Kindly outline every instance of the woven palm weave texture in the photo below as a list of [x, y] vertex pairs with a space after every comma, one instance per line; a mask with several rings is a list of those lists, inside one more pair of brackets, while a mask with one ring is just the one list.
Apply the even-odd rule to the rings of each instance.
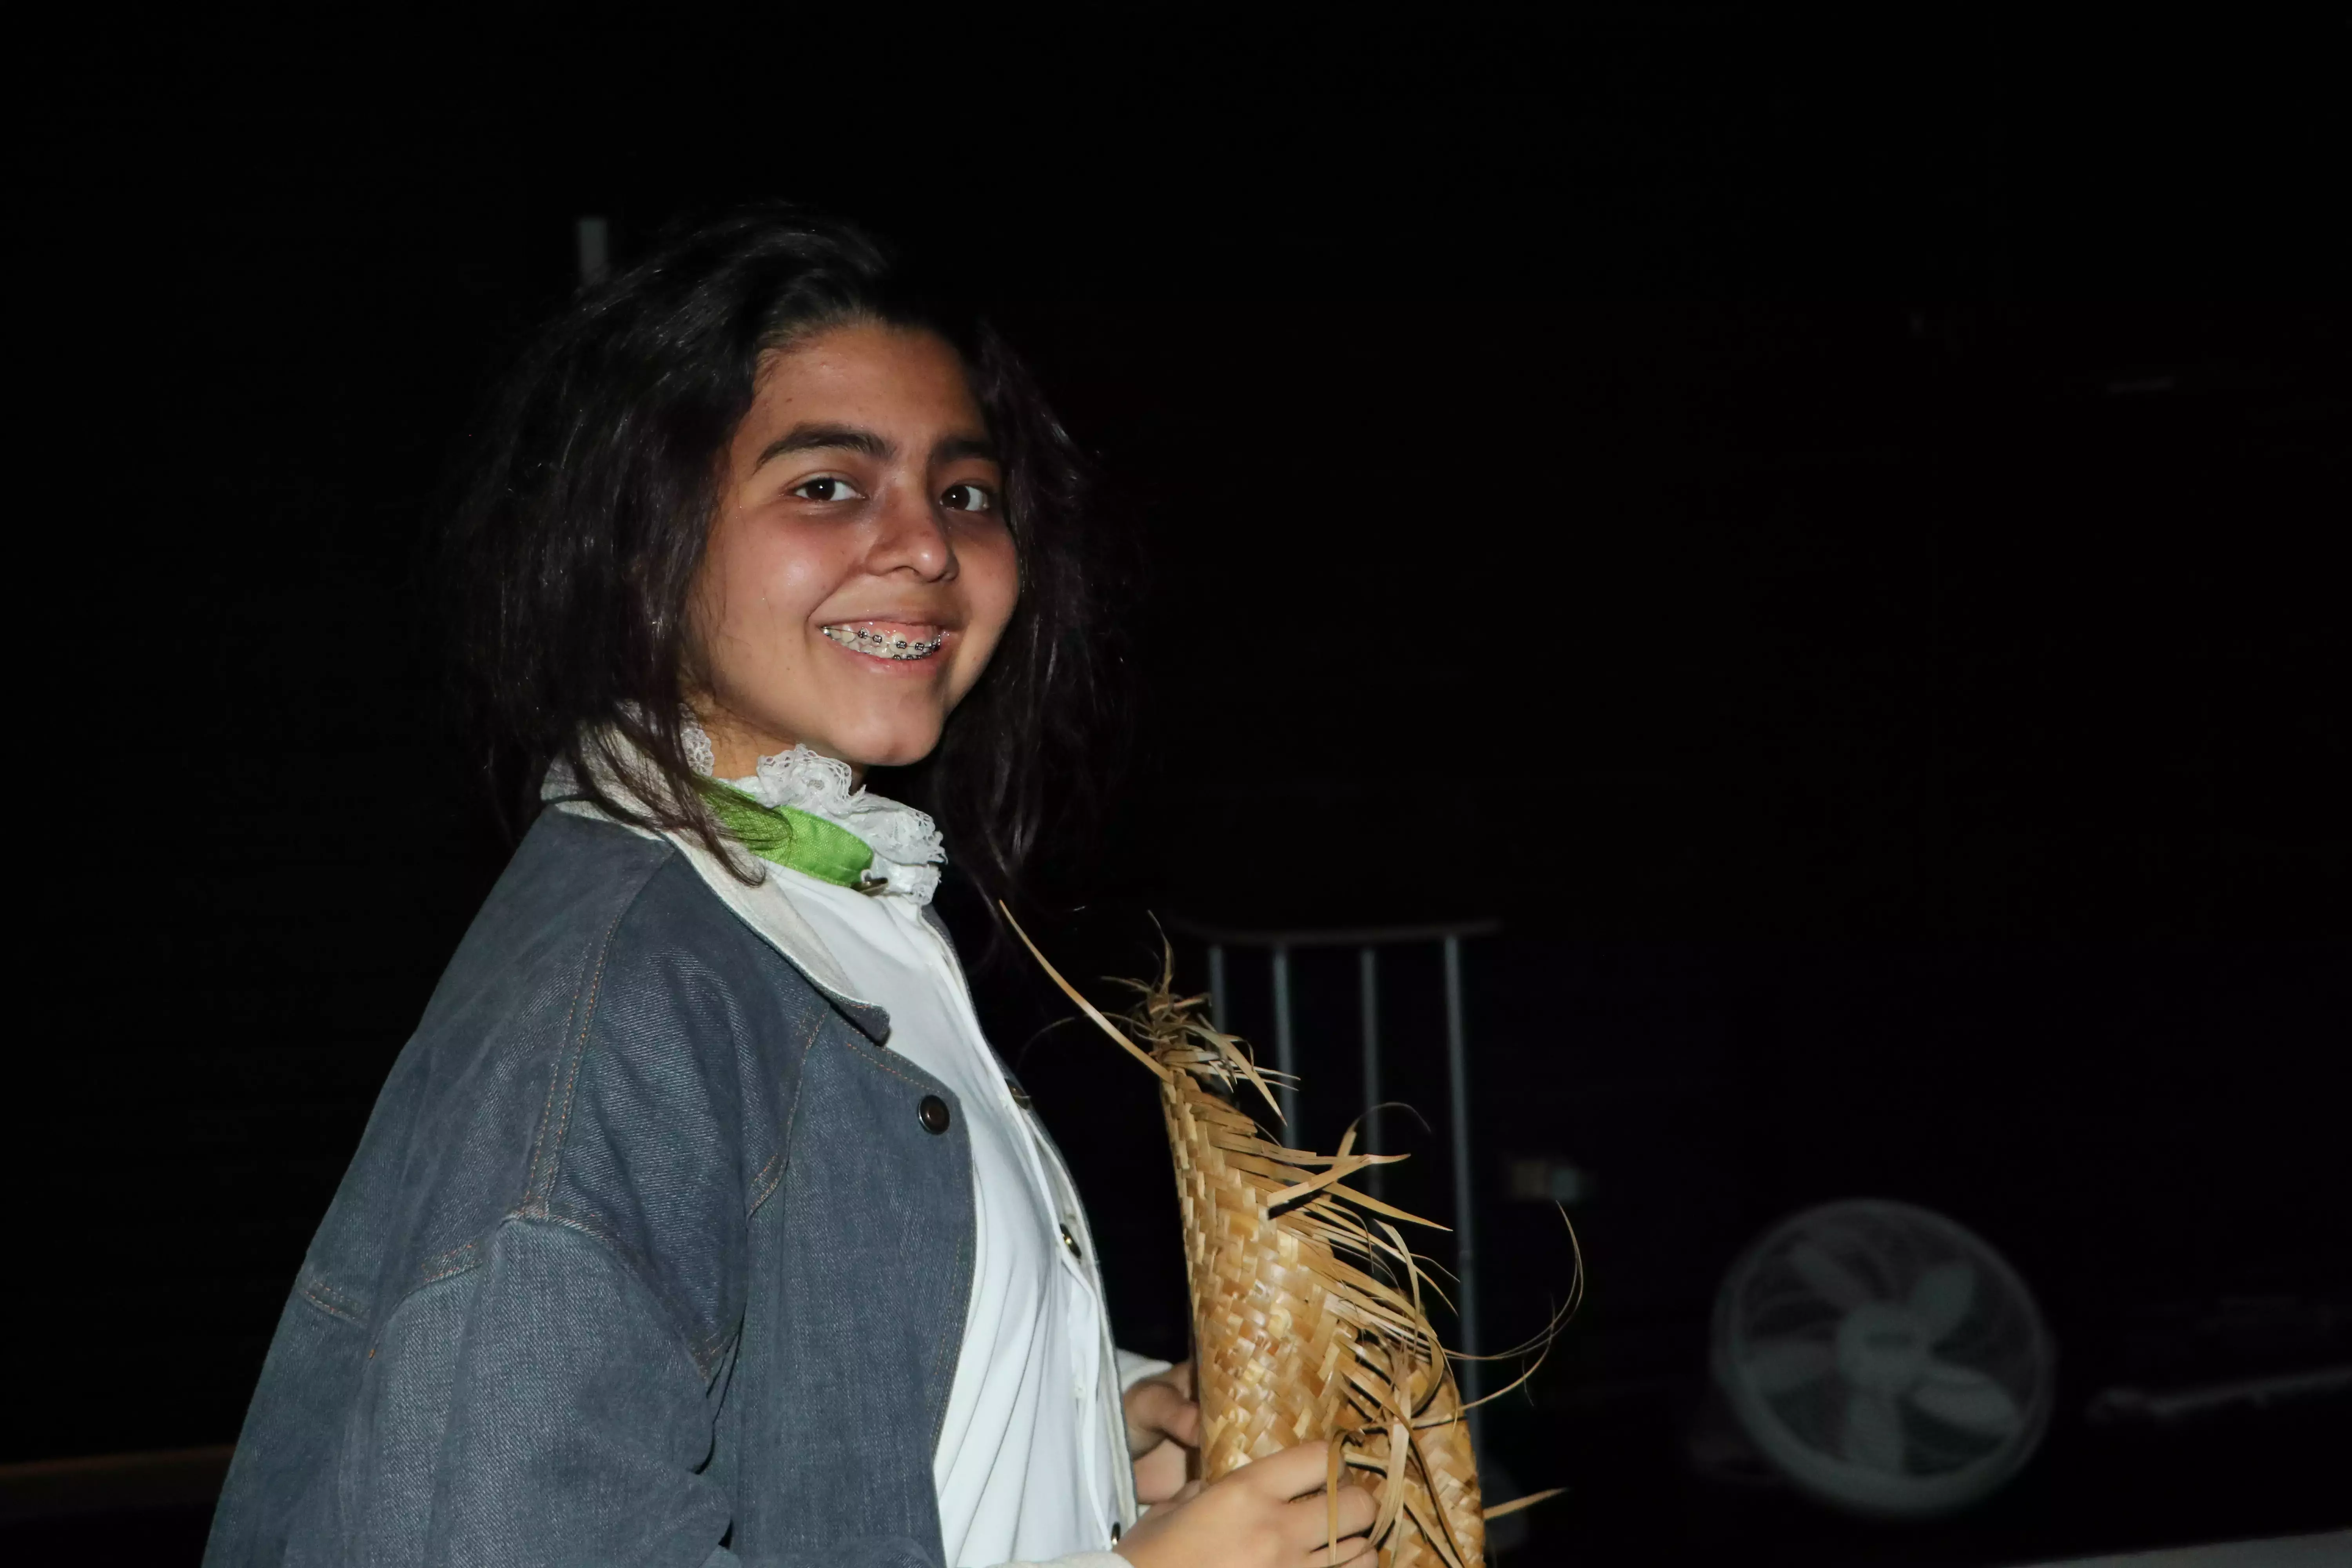
[[1346, 1176], [1402, 1157], [1352, 1153], [1353, 1131], [1331, 1156], [1288, 1148], [1269, 1139], [1234, 1101], [1246, 1085], [1274, 1108], [1274, 1098], [1243, 1042], [1215, 1029], [1202, 1015], [1202, 998], [1174, 997], [1167, 967], [1155, 984], [1128, 983], [1141, 994], [1122, 1031], [1068, 984], [1031, 944], [1044, 969], [1091, 1019], [1158, 1075], [1182, 1216], [1193, 1320], [1196, 1392], [1202, 1414], [1202, 1475], [1211, 1481], [1255, 1459], [1300, 1443], [1331, 1443], [1330, 1475], [1350, 1467], [1379, 1500], [1373, 1532], [1381, 1568], [1482, 1568], [1486, 1522], [1462, 1400], [1444, 1352], [1421, 1305], [1421, 1272], [1395, 1222], [1429, 1224], [1345, 1185]]

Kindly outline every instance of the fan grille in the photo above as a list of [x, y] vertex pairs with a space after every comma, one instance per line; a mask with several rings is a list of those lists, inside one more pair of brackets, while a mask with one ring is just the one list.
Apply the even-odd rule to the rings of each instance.
[[1716, 1373], [1742, 1425], [1767, 1457], [1801, 1485], [1839, 1505], [1876, 1512], [1917, 1513], [1959, 1506], [1994, 1489], [2029, 1457], [2046, 1421], [2052, 1384], [2052, 1345], [2029, 1291], [1996, 1252], [1964, 1228], [1938, 1215], [1897, 1203], [1860, 1200], [1813, 1209], [1776, 1226], [1735, 1265], [1717, 1303]]

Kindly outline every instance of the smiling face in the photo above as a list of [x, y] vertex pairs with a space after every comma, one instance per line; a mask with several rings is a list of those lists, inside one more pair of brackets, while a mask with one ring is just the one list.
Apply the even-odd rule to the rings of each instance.
[[1003, 477], [960, 355], [931, 332], [860, 321], [818, 332], [765, 362], [753, 402], [726, 453], [720, 500], [693, 599], [698, 675], [688, 698], [711, 738], [719, 778], [747, 776], [761, 757], [800, 743], [863, 770], [919, 761], [936, 746], [947, 717], [978, 680], [1011, 617], [1019, 588], [1015, 549], [1003, 510]]

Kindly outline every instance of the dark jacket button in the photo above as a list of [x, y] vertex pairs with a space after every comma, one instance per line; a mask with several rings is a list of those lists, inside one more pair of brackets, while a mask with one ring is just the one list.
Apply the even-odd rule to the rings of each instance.
[[1008, 1077], [1005, 1080], [1010, 1096], [1016, 1107], [1024, 1111], [1032, 1109], [1033, 1102], [1031, 1097], [1017, 1081]]
[[919, 1105], [919, 1117], [923, 1127], [929, 1132], [936, 1135], [946, 1131], [950, 1122], [950, 1114], [947, 1104], [938, 1095], [925, 1095]]

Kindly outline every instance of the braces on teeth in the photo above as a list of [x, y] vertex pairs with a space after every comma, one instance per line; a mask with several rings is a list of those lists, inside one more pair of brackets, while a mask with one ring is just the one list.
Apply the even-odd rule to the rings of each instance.
[[899, 660], [919, 659], [938, 651], [944, 642], [944, 632], [938, 633], [931, 639], [910, 642], [903, 636], [860, 629], [844, 626], [828, 626], [820, 629], [831, 639], [870, 656]]

